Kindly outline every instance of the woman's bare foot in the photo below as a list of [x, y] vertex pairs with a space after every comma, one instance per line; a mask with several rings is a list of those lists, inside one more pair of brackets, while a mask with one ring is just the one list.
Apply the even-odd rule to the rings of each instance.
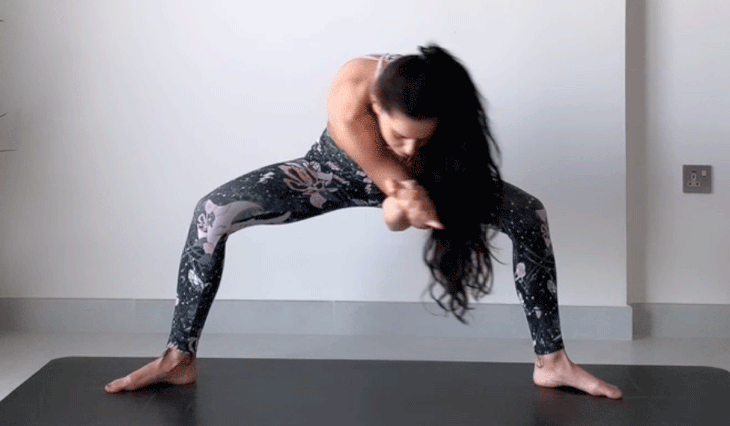
[[583, 391], [594, 396], [605, 396], [612, 399], [620, 399], [623, 395], [622, 391], [617, 387], [611, 384], [605, 382], [595, 377], [573, 363], [568, 358], [564, 350], [562, 350], [551, 354], [538, 356], [533, 375], [533, 380], [535, 384], [539, 386], [552, 388], [562, 386], [572, 387]]
[[139, 369], [124, 377], [116, 380], [106, 385], [105, 390], [109, 393], [113, 393], [123, 391], [131, 391], [139, 389], [152, 384], [161, 383], [167, 383], [177, 385], [183, 385], [195, 382], [197, 378], [197, 373], [196, 358], [192, 355], [183, 353], [169, 348], [161, 357]]

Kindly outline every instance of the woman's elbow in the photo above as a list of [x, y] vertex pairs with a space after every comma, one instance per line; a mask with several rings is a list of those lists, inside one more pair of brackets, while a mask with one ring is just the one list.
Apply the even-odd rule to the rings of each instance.
[[405, 221], [401, 221], [391, 222], [386, 221], [386, 223], [391, 231], [397, 232], [402, 231], [410, 227], [410, 225], [406, 219]]
[[396, 232], [405, 230], [410, 227], [410, 224], [405, 211], [399, 208], [395, 199], [391, 197], [387, 197], [383, 204], [384, 219], [389, 229]]

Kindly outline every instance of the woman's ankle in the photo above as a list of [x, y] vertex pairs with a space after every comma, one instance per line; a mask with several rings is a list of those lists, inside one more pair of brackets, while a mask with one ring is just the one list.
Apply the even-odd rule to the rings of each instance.
[[190, 362], [195, 360], [195, 355], [187, 352], [181, 351], [177, 349], [172, 347], [168, 347], [163, 354], [162, 358], [168, 360], [176, 362]]
[[541, 368], [545, 366], [554, 366], [560, 364], [564, 364], [569, 361], [566, 354], [564, 349], [551, 353], [541, 355], [537, 355], [536, 367]]

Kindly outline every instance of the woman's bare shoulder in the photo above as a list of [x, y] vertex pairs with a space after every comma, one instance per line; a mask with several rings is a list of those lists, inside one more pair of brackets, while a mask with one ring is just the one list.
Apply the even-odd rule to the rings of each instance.
[[355, 81], [371, 81], [375, 74], [376, 69], [379, 61], [367, 58], [370, 57], [377, 59], [377, 55], [368, 55], [368, 57], [360, 57], [352, 59], [344, 64], [339, 74], [344, 75]]
[[328, 104], [329, 118], [336, 121], [345, 120], [350, 120], [359, 117], [368, 112], [368, 108], [370, 104], [370, 89], [374, 76], [377, 61], [360, 58], [356, 58], [344, 64], [337, 74], [332, 83], [329, 95]]

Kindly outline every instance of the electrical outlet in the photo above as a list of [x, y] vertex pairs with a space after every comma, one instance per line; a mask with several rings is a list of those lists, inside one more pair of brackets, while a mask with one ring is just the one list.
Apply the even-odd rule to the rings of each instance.
[[711, 173], [712, 166], [708, 165], [683, 165], [683, 193], [711, 193], [712, 184]]

